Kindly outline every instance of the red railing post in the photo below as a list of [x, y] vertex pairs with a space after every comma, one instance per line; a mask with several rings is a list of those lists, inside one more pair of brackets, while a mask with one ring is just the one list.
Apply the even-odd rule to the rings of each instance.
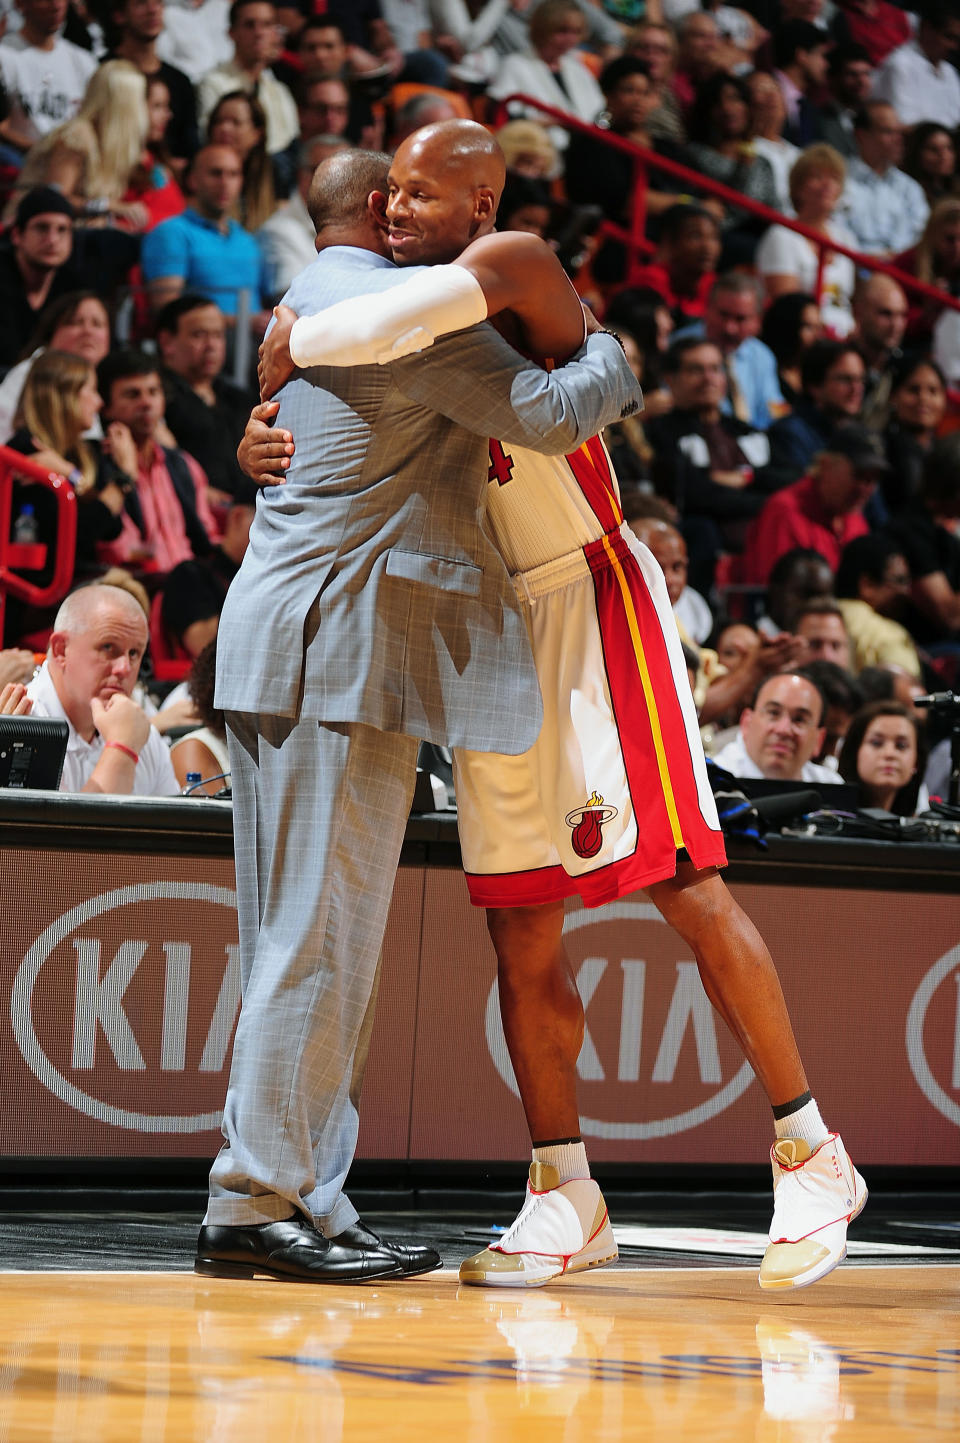
[[[37, 606], [49, 606], [67, 594], [73, 578], [76, 554], [77, 498], [73, 487], [67, 479], [6, 446], [0, 446], [0, 637], [2, 637], [7, 595], [12, 595]], [[53, 573], [47, 585], [40, 586], [27, 580], [12, 569], [39, 570], [46, 564], [48, 547], [42, 544], [30, 545], [17, 544], [11, 540], [13, 485], [14, 475], [52, 490], [56, 502], [57, 522]]]

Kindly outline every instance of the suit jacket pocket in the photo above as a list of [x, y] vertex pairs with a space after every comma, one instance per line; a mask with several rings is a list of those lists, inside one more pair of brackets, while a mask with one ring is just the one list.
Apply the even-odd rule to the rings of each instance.
[[468, 562], [458, 561], [425, 553], [396, 549], [388, 551], [386, 562], [386, 574], [443, 590], [468, 596], [476, 596], [480, 593], [483, 569]]

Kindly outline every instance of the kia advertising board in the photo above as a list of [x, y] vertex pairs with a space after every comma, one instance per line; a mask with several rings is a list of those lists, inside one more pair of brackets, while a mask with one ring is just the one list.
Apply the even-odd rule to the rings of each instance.
[[[0, 1154], [4, 1157], [211, 1157], [215, 1151], [241, 989], [232, 863], [226, 859], [5, 850], [8, 875], [18, 877], [18, 903], [8, 911], [0, 976], [5, 1003], [0, 1032]], [[960, 909], [953, 895], [749, 885], [733, 889], [775, 952], [813, 1087], [828, 1120], [836, 1120], [859, 1163], [960, 1164]], [[752, 1072], [701, 989], [695, 958], [640, 893], [600, 910], [569, 908], [565, 941], [586, 1013], [579, 1091], [584, 1134], [598, 1162], [756, 1163], [769, 1139], [769, 1109]], [[379, 1006], [365, 1086], [358, 1156], [374, 1159], [523, 1160], [529, 1143], [500, 1024], [493, 956], [481, 913], [470, 907], [461, 875], [449, 869], [401, 869], [385, 944]]]

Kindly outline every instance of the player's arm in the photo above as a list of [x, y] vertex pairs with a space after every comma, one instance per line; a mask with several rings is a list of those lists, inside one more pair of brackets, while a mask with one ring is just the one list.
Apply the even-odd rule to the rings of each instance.
[[298, 318], [290, 333], [290, 355], [295, 366], [384, 364], [430, 347], [438, 336], [460, 331], [508, 308], [519, 318], [532, 347], [543, 354], [565, 359], [583, 345], [584, 325], [579, 300], [554, 253], [540, 238], [522, 233], [507, 232], [478, 238], [453, 264], [426, 268], [386, 291], [342, 301], [312, 316]]

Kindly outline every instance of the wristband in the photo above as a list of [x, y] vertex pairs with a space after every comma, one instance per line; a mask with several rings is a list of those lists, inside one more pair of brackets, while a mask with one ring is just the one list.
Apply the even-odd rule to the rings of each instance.
[[140, 758], [138, 753], [124, 744], [114, 740], [110, 740], [105, 743], [104, 750], [111, 748], [117, 749], [123, 753], [133, 761], [135, 765], [139, 763]]

